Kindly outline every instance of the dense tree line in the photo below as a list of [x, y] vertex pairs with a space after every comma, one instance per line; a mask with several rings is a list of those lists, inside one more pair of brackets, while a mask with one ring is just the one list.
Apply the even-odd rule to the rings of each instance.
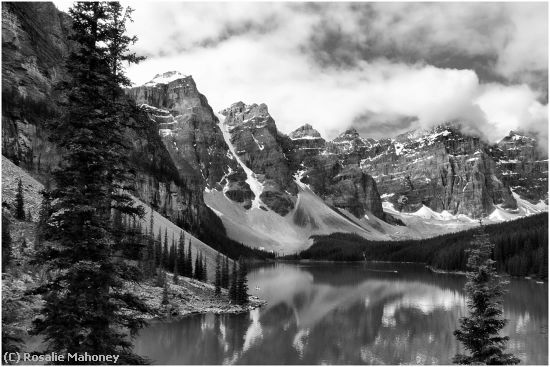
[[132, 254], [127, 254], [129, 258], [134, 258], [139, 261], [141, 272], [144, 279], [146, 279], [157, 276], [157, 286], [164, 286], [165, 281], [164, 276], [164, 272], [172, 272], [174, 277], [174, 282], [177, 283], [179, 276], [194, 278], [198, 280], [206, 282], [208, 278], [206, 261], [206, 257], [200, 252], [196, 252], [194, 258], [192, 254], [191, 236], [186, 238], [185, 232], [181, 231], [177, 240], [174, 234], [170, 240], [166, 229], [159, 228], [156, 236], [153, 234], [154, 222], [153, 216], [151, 211], [148, 228], [143, 232], [140, 223], [134, 228], [141, 238], [141, 246], [133, 246], [140, 252]]
[[[137, 233], [141, 240], [141, 246], [133, 246], [140, 249], [140, 254], [135, 257], [139, 262], [142, 275], [144, 279], [154, 278], [156, 286], [164, 288], [163, 302], [167, 295], [167, 272], [173, 272], [173, 282], [177, 285], [180, 276], [193, 278], [203, 282], [208, 282], [206, 256], [201, 252], [196, 250], [194, 258], [192, 254], [191, 236], [186, 237], [185, 232], [181, 231], [177, 241], [174, 236], [170, 241], [166, 228], [163, 236], [160, 228], [156, 237], [152, 235], [154, 226], [154, 218], [151, 211], [149, 223], [149, 229], [142, 233], [140, 224], [133, 223], [134, 232], [126, 230], [126, 233]], [[221, 288], [228, 289], [228, 295], [231, 301], [237, 304], [248, 303], [247, 268], [243, 257], [233, 263], [233, 270], [230, 275], [229, 265], [230, 259], [218, 252], [216, 259], [214, 282], [216, 296], [221, 294]], [[128, 243], [136, 242], [135, 238], [129, 237]], [[129, 258], [133, 255], [128, 254]]]
[[[469, 248], [476, 230], [472, 229], [465, 231], [447, 234], [431, 238], [419, 240], [395, 241], [369, 241], [356, 234], [337, 233], [326, 236], [313, 236], [314, 244], [308, 249], [296, 255], [285, 257], [296, 259], [309, 259], [343, 261], [377, 260], [381, 261], [422, 262], [442, 270], [455, 271], [466, 271], [467, 257], [465, 250]], [[496, 262], [496, 271], [508, 273], [513, 276], [535, 276], [545, 280], [548, 276], [548, 214], [542, 213], [512, 221], [484, 226], [495, 246], [492, 252], [492, 257]]]

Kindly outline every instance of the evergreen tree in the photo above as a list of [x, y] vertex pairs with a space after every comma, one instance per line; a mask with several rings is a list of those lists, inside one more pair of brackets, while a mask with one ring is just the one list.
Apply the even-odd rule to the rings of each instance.
[[177, 254], [177, 247], [176, 245], [174, 231], [172, 234], [172, 240], [169, 252], [168, 263], [170, 268], [174, 270], [175, 258]]
[[159, 229], [156, 244], [155, 243], [157, 257], [156, 260], [156, 264], [155, 264], [157, 267], [162, 266], [163, 253], [162, 252], [162, 242], [161, 229], [159, 226]]
[[16, 197], [16, 210], [15, 217], [20, 220], [25, 220], [26, 218], [25, 214], [24, 205], [23, 187], [21, 178], [19, 178], [18, 185], [18, 187]]
[[471, 354], [467, 355], [458, 354], [453, 358], [453, 362], [459, 364], [473, 364], [506, 365], [517, 364], [521, 361], [511, 354], [504, 353], [508, 336], [499, 336], [499, 331], [505, 326], [506, 320], [502, 318], [502, 296], [505, 292], [504, 287], [507, 282], [499, 278], [494, 265], [495, 261], [490, 258], [494, 246], [480, 221], [480, 226], [474, 238], [471, 248], [467, 250], [468, 254], [468, 260], [467, 265], [469, 269], [467, 276], [468, 281], [465, 286], [469, 316], [460, 318], [460, 328], [453, 333]]
[[147, 249], [148, 259], [147, 274], [147, 278], [152, 276], [155, 274], [158, 254], [157, 255], [156, 248], [154, 238], [154, 222], [153, 209], [151, 205], [151, 212], [150, 217], [149, 230], [147, 238]]
[[221, 283], [221, 287], [226, 289], [229, 288], [229, 259], [226, 257], [224, 257], [222, 269]]
[[184, 233], [185, 232], [181, 231], [178, 243], [178, 250], [176, 258], [177, 258], [179, 269], [178, 274], [182, 275], [183, 276], [187, 276], [185, 252], [185, 238]]
[[187, 267], [186, 265], [187, 272], [188, 272], [186, 276], [190, 278], [193, 277], [193, 269], [192, 256], [191, 243], [191, 239], [189, 239], [187, 256], [186, 257]]
[[163, 250], [162, 263], [162, 267], [165, 269], [169, 269], [169, 246], [168, 239], [167, 228], [165, 228], [164, 241]]
[[248, 302], [248, 297], [249, 297], [248, 293], [247, 278], [247, 269], [246, 264], [242, 259], [239, 263], [239, 268], [237, 280], [237, 286], [236, 293], [237, 291], [236, 300], [238, 304], [244, 304]]
[[202, 261], [201, 257], [202, 255], [201, 253], [197, 253], [195, 260], [194, 272], [194, 276], [193, 277], [198, 280], [201, 280], [202, 274]]
[[231, 284], [229, 290], [229, 296], [230, 300], [234, 303], [237, 303], [238, 277], [237, 265], [237, 261], [233, 261], [233, 266], [231, 280]]
[[180, 270], [178, 264], [179, 266], [178, 262], [177, 249], [174, 236], [173, 235], [172, 242], [171, 252], [172, 254], [173, 274], [173, 280], [174, 284], [178, 284], [179, 280], [178, 278]]
[[163, 271], [162, 271], [164, 275], [163, 276], [163, 294], [162, 303], [163, 305], [167, 305], [169, 303], [168, 288], [168, 283], [166, 275], [167, 274]]
[[9, 229], [10, 225], [9, 220], [3, 212], [2, 215], [2, 272], [5, 272], [12, 259], [12, 241]]
[[140, 267], [142, 275], [142, 279], [148, 279], [152, 275], [151, 271], [150, 262], [151, 255], [149, 251], [150, 250], [149, 243], [149, 239], [147, 233], [147, 228], [145, 228], [145, 233], [142, 234], [140, 238], [141, 240], [141, 250]]
[[220, 296], [221, 292], [221, 263], [220, 254], [219, 251], [216, 257], [215, 279], [215, 294]]
[[[132, 144], [126, 140], [124, 133], [128, 109], [121, 86], [129, 84], [121, 69], [113, 73], [112, 65], [124, 61], [136, 61], [125, 51], [133, 41], [116, 36], [129, 18], [129, 12], [123, 15], [106, 2], [76, 2], [70, 10], [73, 30], [71, 38], [75, 46], [68, 59], [67, 68], [70, 77], [64, 87], [68, 93], [65, 112], [61, 119], [55, 121], [55, 131], [51, 136], [63, 153], [62, 163], [54, 173], [56, 188], [51, 192], [53, 213], [47, 233], [56, 246], [46, 246], [37, 253], [37, 260], [45, 264], [47, 270], [53, 270], [51, 280], [35, 291], [44, 294], [45, 303], [41, 311], [42, 317], [35, 321], [34, 333], [44, 335], [45, 350], [40, 353], [86, 353], [100, 355], [115, 354], [120, 356], [118, 362], [124, 364], [140, 364], [146, 361], [133, 353], [132, 337], [145, 322], [132, 315], [147, 310], [147, 306], [124, 288], [125, 281], [136, 281], [138, 272], [135, 266], [119, 260], [115, 255], [121, 251], [115, 238], [111, 213], [114, 208], [128, 215], [142, 215], [144, 209], [134, 206], [132, 197], [127, 194], [134, 179], [128, 168], [128, 151]], [[113, 55], [108, 49], [112, 43], [118, 43], [119, 55]]]
[[166, 279], [164, 270], [159, 266], [158, 266], [156, 270], [157, 278], [156, 276], [155, 286], [160, 287], [164, 287], [164, 284]]
[[41, 204], [36, 232], [36, 247], [39, 247], [40, 245], [46, 238], [45, 236], [47, 232], [48, 221], [51, 215], [51, 200], [49, 191], [50, 189], [47, 181], [47, 183], [42, 193], [42, 200]]
[[201, 279], [203, 282], [207, 282], [208, 278], [207, 273], [207, 263], [206, 256], [202, 256], [201, 273]]

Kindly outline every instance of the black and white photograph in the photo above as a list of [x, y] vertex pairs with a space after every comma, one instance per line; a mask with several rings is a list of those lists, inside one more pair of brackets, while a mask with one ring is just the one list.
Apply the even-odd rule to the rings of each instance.
[[2, 288], [2, 365], [548, 365], [548, 92], [549, 2], [447, 2], [85, 1], [60, 0], [51, 2], [2, 1], [2, 164]]

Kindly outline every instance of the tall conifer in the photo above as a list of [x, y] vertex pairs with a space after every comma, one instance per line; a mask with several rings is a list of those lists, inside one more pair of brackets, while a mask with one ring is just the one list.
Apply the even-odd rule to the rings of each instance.
[[[143, 216], [143, 209], [133, 205], [133, 199], [127, 193], [133, 180], [127, 160], [130, 144], [124, 136], [125, 122], [129, 105], [124, 105], [124, 93], [121, 87], [129, 84], [121, 68], [113, 69], [112, 65], [120, 65], [122, 61], [135, 62], [139, 60], [126, 51], [135, 38], [122, 37], [130, 13], [122, 13], [122, 8], [105, 2], [76, 2], [69, 11], [72, 18], [74, 48], [66, 65], [71, 80], [64, 85], [68, 92], [65, 115], [55, 123], [56, 132], [51, 136], [64, 153], [61, 165], [54, 173], [56, 187], [52, 192], [52, 215], [48, 232], [55, 246], [45, 246], [37, 255], [37, 259], [55, 272], [49, 282], [35, 291], [44, 294], [45, 304], [41, 311], [42, 317], [36, 320], [34, 332], [45, 336], [45, 352], [109, 355], [119, 355], [119, 364], [139, 364], [146, 361], [133, 353], [131, 336], [145, 323], [126, 310], [143, 311], [148, 307], [124, 288], [125, 281], [135, 281], [138, 273], [133, 265], [118, 260], [116, 254], [121, 251], [115, 238], [111, 214], [114, 209], [128, 215]], [[116, 55], [109, 50], [112, 44], [118, 44]]]
[[239, 263], [239, 268], [237, 278], [236, 300], [238, 304], [244, 304], [248, 302], [248, 298], [247, 273], [247, 269], [246, 264], [242, 259]]
[[221, 276], [222, 278], [221, 269], [221, 257], [219, 251], [216, 257], [215, 279], [215, 294], [217, 295], [221, 294]]
[[193, 268], [192, 255], [191, 244], [191, 240], [189, 237], [188, 249], [186, 259], [187, 264], [186, 268], [188, 273], [187, 274], [186, 276], [191, 277], [189, 278], [193, 277]]
[[494, 268], [495, 261], [490, 258], [494, 246], [480, 221], [480, 226], [475, 236], [471, 247], [468, 251], [468, 261], [467, 265], [470, 270], [467, 274], [467, 281], [465, 288], [469, 315], [460, 319], [460, 328], [453, 333], [469, 352], [470, 355], [458, 354], [453, 358], [453, 362], [459, 364], [471, 364], [506, 365], [517, 364], [521, 361], [511, 354], [504, 353], [508, 337], [499, 335], [500, 330], [505, 326], [506, 320], [502, 318], [503, 311], [502, 306], [502, 297], [505, 291], [504, 287], [507, 282], [501, 279]]
[[233, 267], [231, 277], [231, 283], [229, 289], [229, 296], [230, 300], [234, 303], [237, 303], [237, 299], [238, 277], [237, 260], [233, 262]]
[[21, 178], [19, 178], [18, 185], [18, 187], [16, 195], [16, 210], [15, 217], [20, 220], [24, 220], [26, 219], [24, 207], [24, 201], [23, 186]]

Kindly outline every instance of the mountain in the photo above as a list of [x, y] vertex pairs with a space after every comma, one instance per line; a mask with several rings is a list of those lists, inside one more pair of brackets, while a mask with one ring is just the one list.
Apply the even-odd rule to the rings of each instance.
[[505, 186], [497, 176], [496, 165], [491, 156], [491, 147], [481, 141], [478, 137], [462, 134], [459, 125], [445, 124], [426, 131], [416, 131], [401, 135], [393, 139], [378, 141], [376, 150], [369, 150], [361, 162], [362, 169], [373, 173], [377, 180], [381, 193], [400, 210], [411, 212], [421, 209], [424, 205], [437, 212], [447, 211], [453, 214], [462, 214], [474, 218], [490, 214], [494, 209], [494, 205], [501, 205], [505, 208], [513, 209], [517, 206], [509, 188]]
[[[536, 140], [526, 132], [512, 132], [494, 145], [464, 131], [459, 123], [446, 123], [430, 129], [411, 131], [394, 138], [376, 139], [362, 136], [351, 127], [331, 140], [325, 140], [312, 124], [305, 124], [287, 135], [280, 131], [266, 104], [236, 102], [216, 113], [198, 87], [192, 76], [175, 71], [157, 73], [149, 82], [126, 90], [129, 121], [126, 133], [133, 146], [129, 159], [136, 174], [134, 195], [169, 220], [204, 238], [215, 231], [218, 241], [211, 246], [227, 246], [224, 235], [247, 246], [289, 253], [309, 246], [311, 235], [350, 232], [371, 240], [389, 240], [426, 237], [465, 229], [476, 225], [476, 219], [483, 216], [491, 223], [548, 210], [547, 157], [537, 150]], [[51, 3], [6, 3], [3, 7], [2, 41], [3, 65], [2, 151], [4, 156], [44, 184], [49, 179], [51, 172], [59, 163], [61, 152], [49, 139], [55, 119], [61, 114], [59, 103], [65, 97], [55, 86], [67, 78], [63, 61], [73, 47], [67, 37], [71, 20]]]
[[[525, 201], [526, 197], [512, 192], [496, 157], [506, 158], [515, 148], [488, 144], [477, 137], [462, 133], [460, 124], [443, 124], [429, 130], [412, 131], [392, 139], [375, 139], [362, 137], [353, 127], [327, 142], [312, 125], [306, 124], [287, 135], [277, 129], [276, 122], [265, 104], [237, 102], [215, 114], [191, 77], [175, 72], [159, 73], [147, 84], [129, 89], [128, 93], [158, 126], [163, 142], [182, 175], [192, 176], [204, 186], [204, 203], [214, 211], [221, 220], [230, 238], [250, 246], [287, 253], [308, 247], [310, 235], [340, 231], [357, 233], [364, 238], [386, 240], [424, 237], [466, 229], [477, 225], [474, 219], [484, 215], [488, 221], [500, 221], [545, 210], [545, 204], [537, 203], [545, 196], [540, 196], [532, 203]], [[531, 162], [535, 154], [524, 147], [523, 162]], [[545, 173], [542, 159], [537, 172]], [[541, 187], [547, 184], [539, 180]]]
[[[59, 82], [67, 79], [64, 61], [72, 47], [68, 38], [70, 23], [69, 16], [59, 11], [52, 3], [38, 3], [13, 2], [3, 4], [2, 9], [2, 155], [27, 172], [35, 179], [44, 184], [51, 179], [52, 170], [59, 165], [62, 151], [49, 139], [56, 119], [61, 115], [59, 103], [65, 97], [56, 87]], [[205, 204], [203, 198], [204, 185], [191, 174], [180, 168], [186, 164], [172, 158], [171, 153], [160, 136], [157, 123], [151, 120], [149, 111], [135, 107], [133, 100], [127, 99], [129, 115], [126, 134], [133, 147], [130, 153], [131, 167], [136, 174], [134, 195], [169, 220], [195, 232], [202, 226], [212, 225], [224, 234], [223, 226], [217, 217]], [[215, 261], [215, 252], [206, 252], [208, 263]]]
[[548, 156], [542, 153], [538, 147], [536, 139], [525, 132], [521, 132], [511, 131], [508, 135], [498, 142], [493, 148], [491, 154], [496, 163], [497, 175], [502, 182], [524, 198], [535, 202], [543, 199], [547, 199], [548, 191]]

